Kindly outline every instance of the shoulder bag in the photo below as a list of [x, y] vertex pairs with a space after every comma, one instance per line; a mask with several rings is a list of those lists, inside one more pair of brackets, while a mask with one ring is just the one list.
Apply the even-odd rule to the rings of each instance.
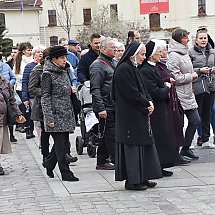
[[[195, 95], [204, 94], [208, 94], [210, 93], [209, 88], [209, 76], [206, 74], [200, 74], [200, 75], [197, 79], [197, 80], [193, 82], [193, 91]], [[207, 67], [208, 63], [209, 54], [207, 54], [206, 57], [206, 62], [205, 66]]]

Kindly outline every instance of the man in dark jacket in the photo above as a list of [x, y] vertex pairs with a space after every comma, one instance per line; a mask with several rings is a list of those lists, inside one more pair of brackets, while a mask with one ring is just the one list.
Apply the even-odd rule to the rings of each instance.
[[90, 89], [92, 96], [92, 100], [93, 110], [99, 119], [99, 125], [101, 136], [97, 152], [97, 164], [96, 169], [113, 170], [115, 166], [109, 163], [115, 163], [115, 116], [114, 105], [110, 95], [111, 95], [112, 85], [112, 80], [115, 66], [112, 60], [115, 56], [116, 50], [115, 42], [110, 38], [106, 38], [101, 41], [100, 52], [100, 56], [91, 64], [90, 69], [90, 85], [91, 83]]
[[88, 52], [83, 56], [81, 58], [79, 62], [79, 63], [77, 71], [78, 80], [82, 85], [86, 80], [90, 80], [89, 72], [89, 68], [92, 63], [96, 60], [99, 54], [100, 44], [100, 35], [96, 33], [95, 33], [91, 35], [90, 42], [90, 48]]

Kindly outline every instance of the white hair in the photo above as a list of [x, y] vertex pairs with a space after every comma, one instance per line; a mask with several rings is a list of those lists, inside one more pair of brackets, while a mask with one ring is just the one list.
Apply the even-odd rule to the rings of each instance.
[[167, 42], [164, 40], [156, 39], [152, 39], [153, 43], [154, 41], [157, 47], [158, 48], [162, 49], [162, 50], [167, 47]]
[[46, 47], [42, 45], [37, 45], [39, 46], [35, 46], [32, 50], [32, 54], [34, 55], [38, 50], [40, 50], [44, 51], [46, 48]]

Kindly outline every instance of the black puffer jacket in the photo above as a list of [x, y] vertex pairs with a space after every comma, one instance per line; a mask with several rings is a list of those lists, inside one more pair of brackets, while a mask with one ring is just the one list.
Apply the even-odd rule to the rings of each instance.
[[114, 106], [113, 102], [111, 98], [112, 82], [115, 65], [111, 58], [108, 57], [102, 54], [100, 54], [100, 56], [91, 64], [90, 69], [90, 91], [92, 95], [92, 99], [93, 111], [96, 113], [98, 113], [105, 110], [114, 110]]
[[[74, 114], [72, 106], [71, 95], [71, 83], [68, 72], [69, 70], [69, 64], [67, 64], [65, 69], [60, 68], [51, 61], [47, 60], [43, 68], [42, 80], [41, 91], [41, 99], [42, 109], [44, 117], [45, 131], [48, 132], [72, 132], [75, 128], [75, 123]], [[55, 123], [55, 127], [51, 128], [47, 125], [50, 123]]]

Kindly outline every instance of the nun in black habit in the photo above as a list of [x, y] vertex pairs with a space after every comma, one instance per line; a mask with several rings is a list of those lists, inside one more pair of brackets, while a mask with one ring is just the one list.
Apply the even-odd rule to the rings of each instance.
[[137, 66], [141, 64], [145, 57], [145, 46], [137, 41], [133, 41], [127, 48], [124, 54], [118, 64], [113, 76], [113, 99], [115, 100], [116, 120], [116, 138], [115, 173], [115, 181], [121, 181], [126, 180], [125, 185], [125, 189], [132, 190], [144, 190], [150, 187], [156, 186], [156, 182], [150, 181], [148, 180], [161, 178], [162, 174], [157, 152], [153, 141], [150, 124], [150, 116], [154, 109], [153, 103], [151, 98], [144, 88], [144, 84], [139, 74]]
[[162, 79], [156, 67], [156, 63], [160, 61], [161, 55], [161, 50], [158, 43], [153, 41], [149, 41], [146, 45], [146, 58], [143, 63], [140, 70], [140, 74], [145, 84], [147, 90], [153, 100], [154, 104], [154, 111], [151, 117], [151, 121], [152, 131], [162, 170], [163, 176], [170, 176], [174, 173], [163, 169], [175, 166], [177, 162], [178, 155], [176, 151], [176, 146], [174, 141], [172, 128], [171, 128], [167, 110], [166, 105], [169, 101], [169, 95], [171, 86], [172, 85], [168, 82], [163, 83]]

